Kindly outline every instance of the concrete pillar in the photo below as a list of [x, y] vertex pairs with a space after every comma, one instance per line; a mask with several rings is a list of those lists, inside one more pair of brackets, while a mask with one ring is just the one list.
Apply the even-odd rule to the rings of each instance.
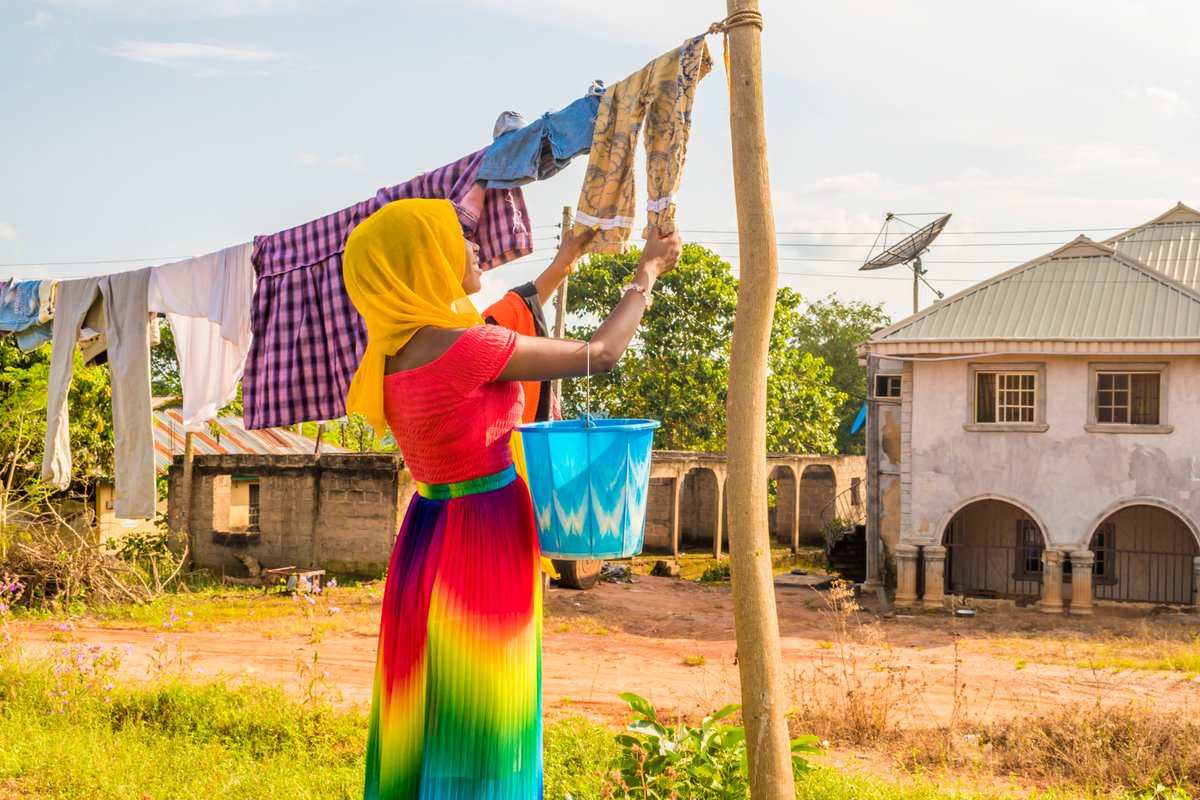
[[928, 608], [943, 608], [945, 599], [944, 590], [944, 568], [947, 550], [944, 546], [936, 545], [928, 545], [923, 548], [924, 566], [925, 564], [924, 581], [923, 605]]
[[722, 536], [725, 525], [725, 481], [713, 471], [716, 482], [715, 513], [713, 528], [713, 552], [714, 558], [719, 560], [722, 555]]
[[1193, 605], [1200, 607], [1200, 557], [1193, 557], [1193, 580], [1194, 592]]
[[1072, 567], [1072, 594], [1069, 609], [1069, 614], [1084, 615], [1090, 615], [1093, 611], [1093, 567], [1095, 555], [1091, 550], [1083, 549], [1070, 552], [1070, 560]]
[[918, 547], [905, 543], [901, 543], [896, 546], [897, 580], [897, 586], [895, 600], [896, 605], [914, 605], [917, 600], [916, 588], [917, 562], [919, 555]]
[[789, 533], [791, 545], [791, 552], [794, 554], [798, 553], [799, 545], [800, 496], [800, 473], [797, 465], [793, 464], [791, 468], [792, 472], [791, 511], [789, 526]]
[[1044, 550], [1041, 555], [1042, 567], [1042, 596], [1038, 606], [1039, 611], [1050, 614], [1056, 614], [1063, 613], [1063, 590], [1062, 551]]
[[672, 555], [677, 559], [679, 555], [679, 546], [681, 526], [681, 500], [683, 489], [684, 479], [684, 475], [676, 475], [673, 481], [673, 506], [671, 528], [672, 526], [671, 535]]

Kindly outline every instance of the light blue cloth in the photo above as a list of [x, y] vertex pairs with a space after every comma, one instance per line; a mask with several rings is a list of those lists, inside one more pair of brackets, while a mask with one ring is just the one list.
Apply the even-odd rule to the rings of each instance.
[[858, 432], [866, 422], [867, 410], [867, 405], [865, 402], [860, 409], [851, 427], [850, 432], [852, 435]]
[[558, 112], [547, 113], [534, 122], [519, 129], [502, 133], [489, 148], [485, 154], [476, 177], [477, 182], [489, 189], [511, 188], [551, 177], [569, 164], [574, 157], [589, 150], [603, 86], [599, 81], [589, 89], [588, 94]]
[[38, 323], [41, 312], [39, 291], [42, 281], [19, 281], [0, 286], [0, 332], [14, 333], [17, 345], [25, 353], [31, 352], [51, 340], [51, 323]]

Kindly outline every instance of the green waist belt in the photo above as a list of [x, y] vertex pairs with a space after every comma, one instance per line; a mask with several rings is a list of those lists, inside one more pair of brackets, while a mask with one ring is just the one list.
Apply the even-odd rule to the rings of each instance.
[[508, 485], [516, 478], [517, 474], [515, 466], [511, 465], [505, 469], [497, 473], [465, 481], [441, 484], [432, 484], [416, 481], [418, 495], [426, 499], [435, 500], [447, 500], [464, 496], [484, 493], [498, 489]]

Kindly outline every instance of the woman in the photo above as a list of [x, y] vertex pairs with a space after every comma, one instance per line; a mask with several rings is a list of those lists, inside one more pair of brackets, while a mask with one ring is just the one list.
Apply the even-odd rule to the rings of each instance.
[[482, 285], [476, 247], [465, 240], [452, 204], [437, 200], [407, 200], [390, 203], [359, 226], [347, 241], [343, 270], [349, 295], [366, 321], [369, 342], [347, 398], [348, 410], [364, 413], [379, 432], [389, 424], [419, 488], [401, 528], [388, 570], [368, 741], [365, 798], [540, 799], [542, 766], [540, 667], [541, 610], [538, 543], [528, 489], [515, 475], [508, 440], [523, 408], [519, 382], [574, 377], [611, 370], [632, 340], [657, 278], [674, 267], [681, 247], [678, 235], [648, 240], [638, 271], [615, 308], [588, 343], [526, 336], [484, 322], [468, 298]]

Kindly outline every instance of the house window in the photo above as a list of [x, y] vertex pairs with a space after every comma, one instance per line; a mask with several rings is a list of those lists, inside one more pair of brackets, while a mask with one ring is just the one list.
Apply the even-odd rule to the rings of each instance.
[[1160, 421], [1160, 374], [1156, 372], [1096, 372], [1096, 424], [1158, 425]]
[[1037, 419], [1037, 372], [992, 372], [978, 371], [976, 377], [975, 423], [980, 424], [1013, 423], [1035, 423]]
[[248, 485], [248, 529], [256, 531], [259, 529], [260, 507], [260, 484], [255, 482]]
[[1115, 522], [1105, 522], [1099, 526], [1093, 535], [1089, 548], [1095, 554], [1093, 566], [1093, 576], [1097, 579], [1105, 580], [1114, 577], [1115, 545]]
[[875, 377], [875, 397], [880, 398], [897, 398], [901, 397], [901, 375], [895, 374], [882, 374]]
[[1041, 556], [1044, 550], [1044, 540], [1039, 527], [1033, 520], [1025, 519], [1018, 519], [1017, 524], [1017, 539], [1018, 577], [1038, 579], [1042, 575], [1043, 568]]

